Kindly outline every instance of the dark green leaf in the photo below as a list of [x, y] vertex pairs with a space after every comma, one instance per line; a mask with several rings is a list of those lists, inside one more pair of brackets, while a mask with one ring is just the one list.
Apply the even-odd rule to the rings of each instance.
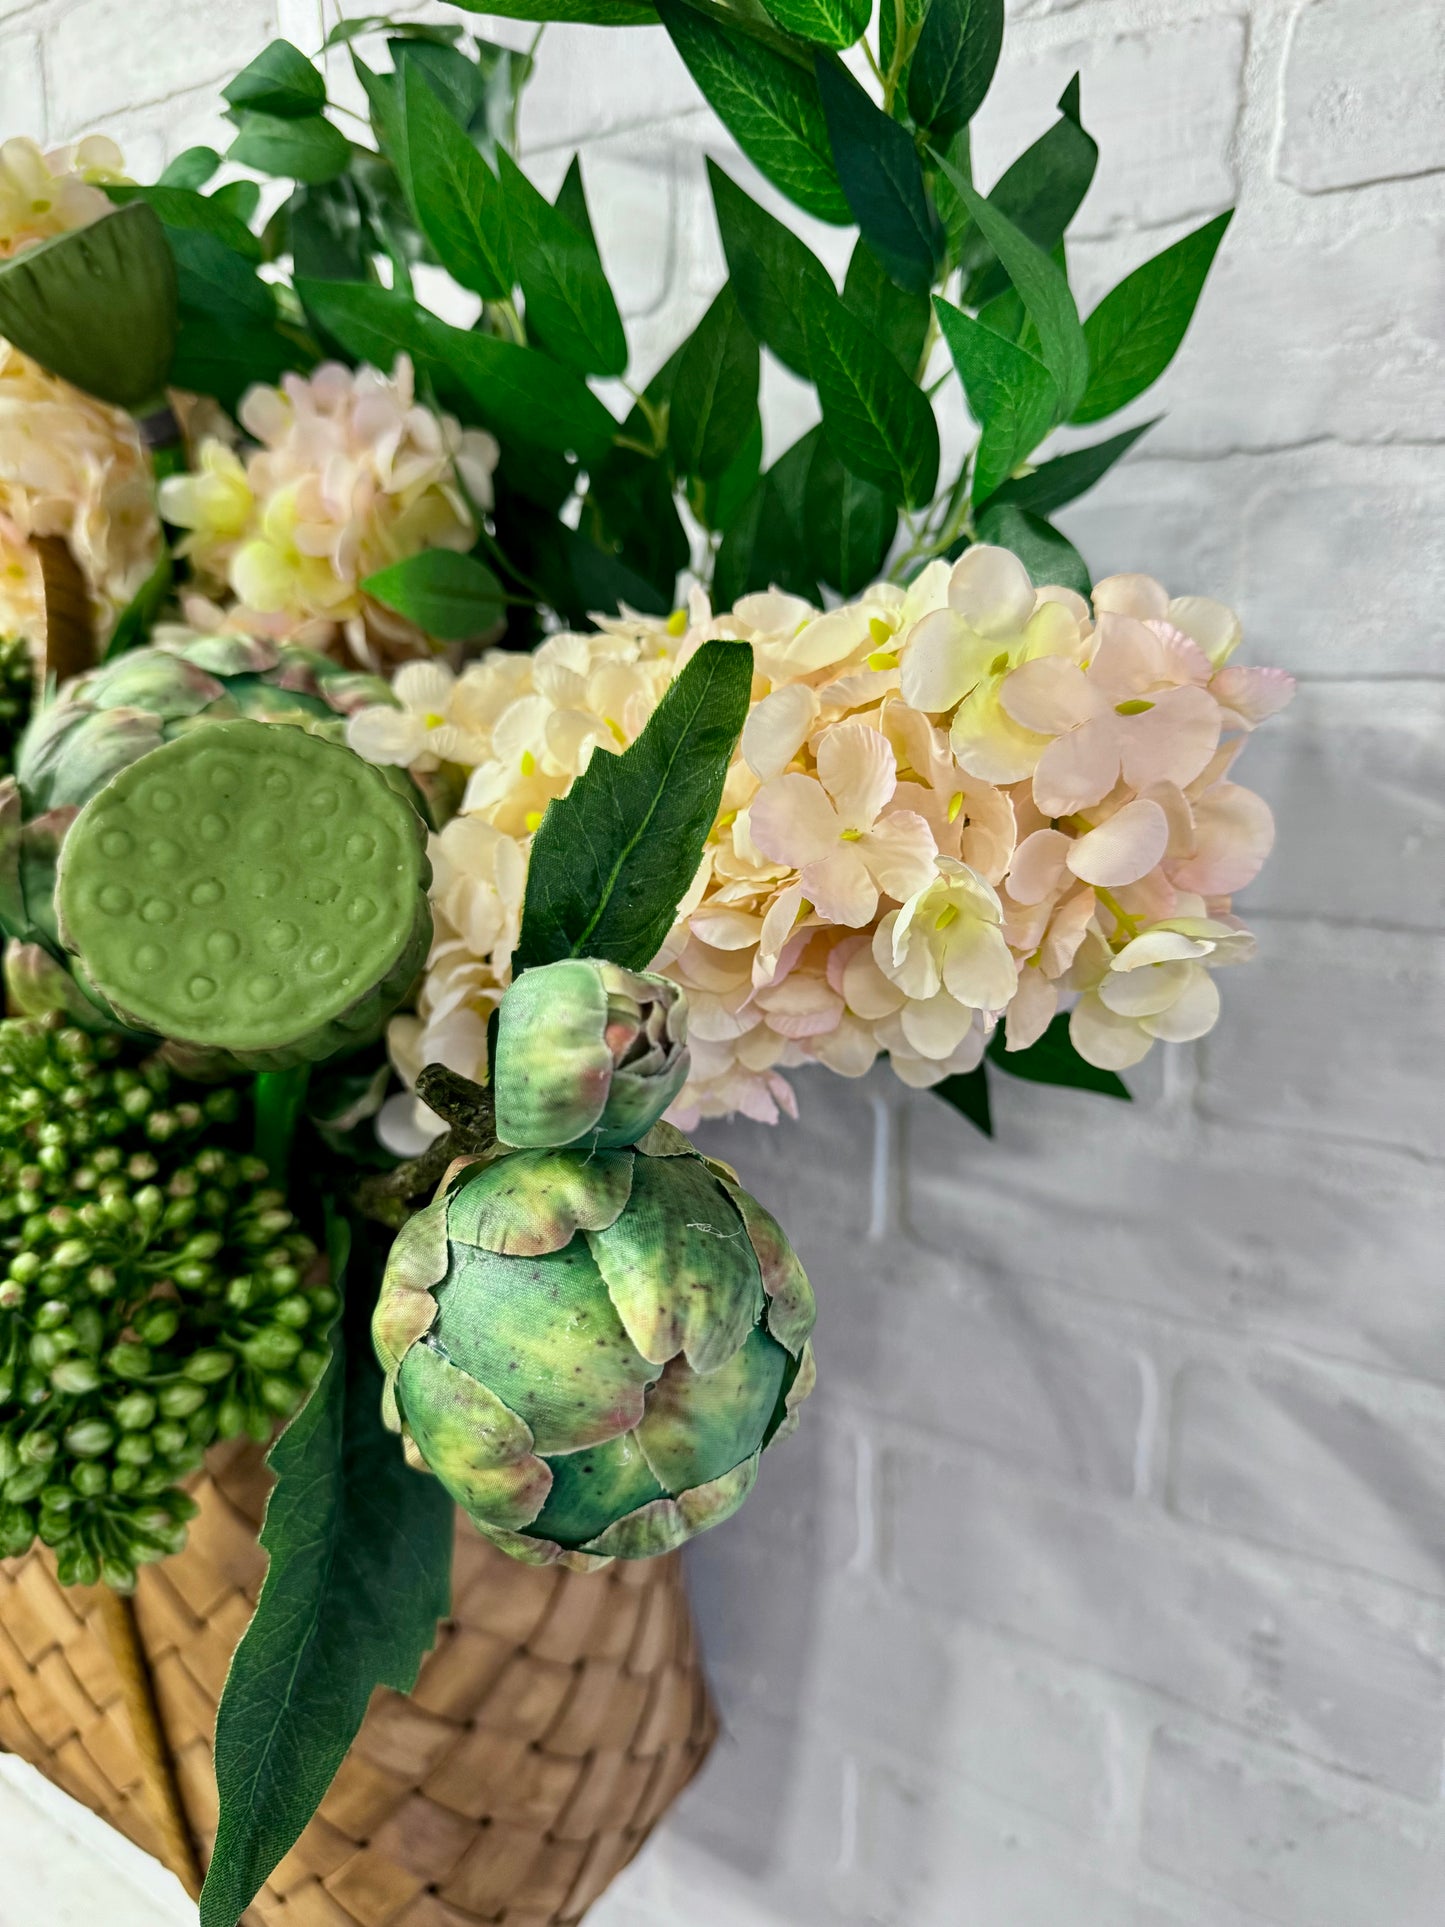
[[622, 557], [600, 548], [578, 531], [561, 525], [562, 554], [574, 588], [577, 606], [588, 615], [618, 615], [623, 603], [647, 615], [665, 615], [672, 609], [673, 594], [634, 572]]
[[1068, 1013], [1061, 1013], [1053, 1019], [1044, 1035], [1023, 1051], [1008, 1051], [1002, 1027], [996, 1031], [988, 1047], [988, 1057], [1001, 1069], [1017, 1077], [1041, 1083], [1086, 1090], [1132, 1102], [1131, 1093], [1115, 1073], [1095, 1067], [1080, 1056], [1070, 1038]]
[[1099, 420], [1125, 406], [1163, 373], [1182, 342], [1216, 252], [1232, 217], [1232, 211], [1222, 214], [1143, 264], [1110, 292], [1089, 317], [1084, 329], [1091, 359], [1089, 383], [1069, 419], [1081, 424]]
[[903, 372], [889, 350], [865, 330], [839, 299], [811, 303], [805, 319], [808, 353], [821, 404], [824, 431], [838, 458], [855, 474], [875, 485], [891, 500], [916, 509], [930, 502], [938, 476], [939, 446], [937, 427], [928, 398]]
[[1073, 545], [1044, 519], [1007, 502], [986, 506], [977, 521], [978, 540], [1011, 550], [1024, 564], [1036, 586], [1055, 584], [1070, 588], [1087, 598], [1093, 588], [1087, 566]]
[[765, 212], [709, 158], [708, 173], [734, 295], [748, 325], [759, 342], [770, 349], [785, 365], [806, 379], [810, 376], [801, 311], [817, 289], [830, 296], [835, 292], [830, 276], [810, 250], [786, 225]]
[[596, 250], [596, 239], [587, 199], [582, 173], [580, 155], [574, 153], [554, 201], [553, 205]]
[[872, 0], [764, 0], [767, 10], [780, 27], [804, 38], [838, 50], [852, 46], [867, 30], [872, 10]]
[[475, 331], [457, 329], [428, 318], [426, 336], [431, 355], [467, 390], [479, 419], [502, 439], [523, 447], [530, 444], [561, 454], [574, 453], [587, 467], [604, 457], [617, 431], [616, 421], [580, 377], [538, 350]]
[[1005, 482], [992, 496], [993, 503], [1011, 502], [1033, 513], [1046, 516], [1089, 490], [1156, 422], [1156, 418], [1098, 444], [1061, 455], [1041, 465], [1032, 474]]
[[726, 533], [716, 558], [712, 588], [715, 608], [731, 608], [744, 594], [776, 587], [819, 606], [821, 599], [816, 570], [810, 570], [805, 506], [808, 478], [823, 445], [821, 428], [812, 429], [782, 455], [764, 475]]
[[719, 476], [696, 489], [693, 504], [698, 519], [708, 530], [725, 531], [736, 520], [756, 487], [760, 476], [763, 448], [762, 416], [757, 415], [737, 454]]
[[953, 1075], [931, 1087], [933, 1094], [949, 1104], [988, 1137], [993, 1137], [990, 1097], [986, 1068], [981, 1064], [971, 1072]]
[[249, 229], [259, 210], [261, 195], [260, 184], [246, 179], [237, 179], [229, 182], [215, 189], [209, 197], [212, 204], [231, 214]]
[[260, 243], [246, 224], [214, 197], [207, 197], [191, 189], [162, 185], [147, 187], [120, 183], [104, 190], [117, 206], [143, 199], [151, 207], [167, 228], [192, 230], [209, 234], [246, 259], [259, 262], [261, 255]]
[[326, 104], [326, 89], [323, 75], [292, 43], [279, 38], [271, 43], [223, 89], [223, 97], [232, 109], [253, 111], [278, 118], [303, 119], [319, 115]]
[[351, 155], [350, 144], [338, 128], [321, 116], [297, 121], [267, 114], [247, 112], [227, 155], [232, 162], [265, 174], [314, 184], [330, 180], [345, 170]]
[[974, 456], [973, 495], [976, 502], [988, 499], [1046, 435], [1057, 419], [1060, 398], [1054, 378], [1038, 359], [936, 296], [934, 305], [943, 335], [963, 384], [969, 407], [982, 433]]
[[943, 235], [928, 201], [917, 151], [908, 132], [874, 103], [837, 59], [820, 52], [815, 57], [815, 72], [839, 177], [855, 221], [879, 261], [899, 286], [926, 297], [941, 261]]
[[149, 643], [151, 632], [172, 589], [174, 581], [174, 569], [170, 551], [163, 547], [156, 564], [138, 592], [120, 614], [105, 649], [105, 659], [108, 660]]
[[[674, 477], [665, 447], [649, 455], [639, 449], [653, 446], [654, 430], [641, 405], [635, 405], [622, 425], [622, 438], [640, 447], [616, 445], [589, 473], [583, 528], [599, 547], [616, 553], [624, 564], [652, 584], [671, 608], [679, 571], [687, 566], [691, 548], [674, 500]], [[645, 398], [655, 411], [669, 402], [681, 348], [646, 386]]]
[[[323, 45], [325, 49], [349, 43], [356, 38], [381, 30], [391, 30], [409, 37], [434, 40], [441, 44], [453, 44], [464, 32], [460, 25], [431, 25], [414, 22], [400, 22], [385, 14], [372, 14], [339, 21], [329, 32]], [[459, 6], [464, 0], [455, 0]]]
[[707, 481], [720, 475], [740, 451], [757, 416], [760, 371], [758, 345], [743, 318], [730, 286], [724, 286], [683, 348], [673, 385], [669, 426], [669, 442], [679, 473]]
[[159, 177], [158, 185], [198, 189], [210, 180], [221, 165], [221, 155], [215, 150], [206, 146], [194, 146], [183, 151], [168, 164]]
[[898, 517], [895, 505], [874, 485], [846, 471], [825, 439], [820, 443], [809, 466], [804, 499], [804, 524], [807, 535], [809, 572], [847, 597], [855, 596], [879, 577], [897, 529]]
[[971, 135], [965, 127], [942, 150], [943, 159], [947, 164], [946, 170], [935, 173], [931, 184], [934, 203], [945, 232], [947, 258], [950, 263], [958, 262], [965, 238], [972, 230], [971, 218], [954, 185], [954, 179], [961, 176], [965, 180], [972, 182]]
[[405, 95], [412, 75], [421, 76], [458, 127], [470, 135], [475, 123], [484, 113], [488, 80], [478, 63], [455, 47], [428, 39], [405, 36], [388, 40], [399, 90]]
[[[271, 1559], [256, 1613], [234, 1656], [218, 1714], [215, 1761], [220, 1807], [219, 1831], [199, 1910], [202, 1927], [232, 1927], [314, 1814], [361, 1723], [376, 1685], [409, 1692], [449, 1605], [454, 1506], [438, 1481], [414, 1474], [380, 1420], [381, 1378], [366, 1337], [367, 1288], [357, 1281], [346, 1340], [334, 1339], [331, 1362], [314, 1395], [275, 1445], [270, 1461], [277, 1478], [260, 1538]], [[345, 1233], [330, 1239], [337, 1276], [347, 1260]]]
[[498, 157], [518, 275], [525, 299], [527, 331], [556, 358], [584, 374], [619, 375], [626, 369], [628, 353], [624, 328], [594, 241], [542, 195], [503, 149]]
[[415, 624], [427, 636], [439, 642], [468, 642], [487, 636], [503, 617], [503, 590], [491, 570], [473, 556], [440, 549], [426, 550], [366, 578], [361, 585], [364, 594]]
[[420, 69], [407, 62], [394, 133], [406, 156], [399, 172], [418, 223], [446, 270], [463, 286], [491, 301], [510, 298], [515, 275], [503, 187], [456, 120], [450, 115]]
[[901, 289], [885, 272], [865, 240], [860, 238], [850, 259], [842, 296], [844, 304], [867, 329], [888, 347], [910, 379], [916, 379], [927, 334], [930, 310], [928, 295]]
[[931, 0], [909, 69], [907, 98], [911, 117], [937, 141], [946, 142], [972, 119], [986, 96], [998, 62], [1004, 31], [1004, 0]]
[[278, 253], [291, 253], [295, 278], [364, 281], [371, 272], [371, 239], [355, 181], [349, 174], [317, 187], [298, 187], [278, 214], [274, 234], [269, 228], [267, 238]]
[[571, 956], [601, 957], [631, 969], [646, 969], [672, 926], [677, 906], [693, 881], [718, 809], [725, 777], [748, 708], [753, 672], [751, 646], [741, 642], [720, 641], [703, 644], [668, 691], [640, 737], [621, 755], [597, 752], [565, 797], [552, 801], [532, 846], [516, 968], [520, 970]]
[[388, 371], [400, 352], [409, 355], [422, 373], [429, 369], [433, 352], [428, 330], [433, 318], [408, 296], [370, 284], [356, 284], [330, 280], [315, 281], [297, 277], [296, 290], [310, 319], [356, 364], [367, 363]]
[[814, 76], [750, 34], [697, 12], [684, 0], [659, 0], [658, 13], [695, 81], [745, 153], [768, 179], [804, 210], [828, 222], [843, 224], [851, 220], [849, 207], [834, 165], [823, 111]]
[[582, 22], [619, 26], [656, 24], [657, 14], [653, 6], [638, 0], [452, 0], [461, 10], [533, 21]]
[[213, 397], [232, 413], [246, 389], [255, 382], [275, 382], [288, 370], [305, 370], [315, 359], [315, 350], [297, 334], [280, 332], [275, 295], [249, 261], [208, 232], [173, 227], [166, 232], [177, 267], [180, 323], [171, 379], [176, 386]]
[[1064, 416], [1076, 407], [1089, 375], [1089, 351], [1067, 280], [1057, 265], [982, 196], [947, 161], [940, 162], [958, 195], [1000, 259], [1039, 333], [1040, 357], [1058, 384]]
[[[1097, 165], [1098, 147], [1078, 119], [1078, 76], [1060, 99], [1061, 117], [1007, 169], [990, 192], [988, 201], [1044, 252], [1054, 252], [1088, 191]], [[980, 308], [1008, 287], [1008, 276], [989, 245], [974, 228], [962, 244], [961, 258], [969, 277], [965, 300], [968, 307]]]

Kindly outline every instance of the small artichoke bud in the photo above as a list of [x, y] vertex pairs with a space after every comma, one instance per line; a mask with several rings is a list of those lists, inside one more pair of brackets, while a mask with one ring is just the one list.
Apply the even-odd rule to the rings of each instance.
[[666, 979], [591, 960], [568, 960], [524, 972], [506, 993], [500, 1009], [495, 1072], [496, 1127], [502, 1143], [520, 1148], [618, 1148], [637, 1143], [677, 1098], [691, 1069], [686, 1042], [686, 997], [679, 987]]

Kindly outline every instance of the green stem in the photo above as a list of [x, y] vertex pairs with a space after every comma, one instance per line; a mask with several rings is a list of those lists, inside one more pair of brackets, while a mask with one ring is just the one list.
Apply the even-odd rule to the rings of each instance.
[[255, 1123], [255, 1153], [266, 1163], [273, 1183], [287, 1189], [287, 1169], [296, 1132], [303, 1111], [311, 1070], [310, 1064], [286, 1070], [257, 1073], [253, 1088]]
[[906, 0], [894, 0], [894, 47], [888, 71], [884, 81], [884, 111], [891, 113], [907, 54], [907, 19]]

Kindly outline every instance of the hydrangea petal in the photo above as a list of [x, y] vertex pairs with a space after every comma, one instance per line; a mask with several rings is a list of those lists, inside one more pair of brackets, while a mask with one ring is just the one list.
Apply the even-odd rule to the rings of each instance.
[[1170, 781], [1182, 789], [1201, 773], [1214, 753], [1220, 736], [1221, 714], [1218, 704], [1208, 691], [1191, 684], [1161, 692], [1147, 711], [1126, 718], [1121, 737], [1123, 775], [1132, 789], [1142, 790], [1157, 782]]
[[1007, 549], [987, 544], [976, 544], [965, 552], [953, 570], [948, 589], [949, 605], [978, 636], [994, 639], [1015, 635], [1024, 628], [1034, 610], [1037, 598], [1033, 582], [1021, 561]]
[[1120, 763], [1119, 733], [1116, 718], [1106, 713], [1056, 738], [1044, 748], [1033, 771], [1033, 799], [1040, 810], [1050, 817], [1063, 817], [1096, 804], [1109, 794], [1118, 780]]
[[1110, 1011], [1095, 994], [1086, 994], [1075, 1007], [1070, 1017], [1069, 1034], [1074, 1047], [1085, 1060], [1097, 1068], [1121, 1072], [1140, 1062], [1148, 1053], [1154, 1040], [1135, 1022]]
[[1168, 820], [1158, 804], [1138, 797], [1074, 843], [1067, 858], [1070, 870], [1085, 881], [1096, 886], [1119, 887], [1136, 881], [1148, 874], [1161, 861], [1168, 843]]
[[1193, 1041], [1207, 1034], [1217, 1022], [1221, 1005], [1220, 993], [1214, 979], [1203, 967], [1195, 966], [1185, 989], [1164, 1011], [1141, 1019], [1144, 1029], [1155, 1038], [1166, 1042], [1179, 1043]]
[[817, 747], [817, 771], [844, 828], [863, 831], [871, 828], [896, 789], [897, 775], [893, 749], [882, 732], [858, 723], [840, 723], [824, 733]]
[[1194, 806], [1195, 852], [1189, 860], [1174, 867], [1170, 875], [1177, 886], [1207, 896], [1230, 896], [1254, 880], [1274, 845], [1275, 827], [1272, 813], [1263, 798], [1241, 786], [1222, 782], [1204, 794]]
[[905, 701], [914, 710], [936, 715], [950, 710], [980, 681], [994, 648], [990, 642], [974, 634], [952, 610], [941, 610], [923, 618], [912, 630], [900, 667], [900, 688]]

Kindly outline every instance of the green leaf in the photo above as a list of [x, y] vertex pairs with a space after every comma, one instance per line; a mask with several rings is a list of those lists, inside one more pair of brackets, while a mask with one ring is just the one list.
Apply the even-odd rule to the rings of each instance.
[[366, 363], [388, 371], [400, 352], [410, 356], [421, 373], [429, 370], [433, 352], [428, 330], [434, 319], [409, 296], [370, 284], [296, 278], [295, 289], [310, 319], [356, 364]]
[[906, 129], [878, 108], [837, 59], [820, 52], [815, 57], [815, 73], [842, 188], [859, 228], [881, 264], [900, 287], [927, 296], [941, 262], [943, 235], [928, 201], [917, 151]]
[[164, 169], [158, 179], [158, 185], [195, 189], [201, 188], [212, 178], [221, 165], [221, 156], [216, 150], [207, 146], [193, 146], [178, 154]]
[[986, 1068], [981, 1064], [971, 1072], [953, 1075], [931, 1087], [932, 1093], [950, 1105], [988, 1137], [993, 1136], [990, 1096]]
[[246, 259], [257, 262], [261, 259], [260, 243], [247, 225], [222, 202], [190, 189], [164, 185], [142, 186], [118, 184], [104, 190], [111, 201], [120, 206], [141, 199], [152, 207], [166, 228], [191, 230], [209, 234]]
[[174, 581], [174, 564], [169, 550], [162, 546], [161, 554], [151, 572], [136, 594], [121, 612], [105, 648], [104, 659], [109, 660], [148, 643], [154, 626], [171, 592]]
[[464, 131], [447, 110], [420, 69], [408, 61], [404, 71], [394, 134], [406, 157], [398, 171], [416, 219], [444, 267], [459, 284], [489, 300], [509, 299], [515, 278], [505, 196], [502, 186]]
[[478, 62], [452, 45], [430, 39], [402, 36], [389, 38], [387, 45], [392, 56], [396, 85], [404, 97], [412, 75], [422, 78], [454, 121], [470, 138], [476, 122], [484, 115], [488, 80]]
[[279, 118], [303, 119], [319, 115], [326, 105], [326, 86], [322, 74], [294, 45], [281, 38], [272, 42], [222, 90], [224, 99], [233, 110], [248, 110]]
[[471, 555], [430, 548], [366, 578], [361, 585], [364, 594], [415, 624], [425, 635], [439, 642], [468, 642], [488, 635], [504, 617], [503, 590], [491, 570]]
[[503, 149], [498, 156], [507, 213], [526, 310], [527, 331], [556, 358], [583, 373], [619, 376], [627, 367], [628, 351], [625, 331], [593, 238], [545, 199]]
[[[382, 1380], [365, 1333], [370, 1292], [354, 1283], [346, 1339], [334, 1337], [331, 1361], [317, 1390], [274, 1447], [269, 1459], [277, 1478], [260, 1538], [271, 1562], [255, 1614], [235, 1654], [218, 1713], [215, 1754], [221, 1820], [200, 1906], [201, 1927], [232, 1927], [314, 1814], [358, 1729], [377, 1684], [409, 1692], [449, 1605], [454, 1506], [439, 1483], [409, 1471], [396, 1438], [383, 1429], [380, 1417]], [[329, 1241], [338, 1278], [346, 1263], [348, 1238], [334, 1220]], [[369, 1227], [360, 1250], [375, 1242]]]
[[930, 502], [937, 479], [939, 448], [937, 427], [930, 404], [920, 389], [904, 374], [888, 348], [871, 336], [836, 296], [809, 304], [805, 321], [809, 358], [822, 407], [823, 429], [838, 458], [850, 471], [878, 487], [891, 500], [916, 509]]
[[[590, 471], [582, 526], [599, 547], [615, 552], [625, 565], [653, 584], [670, 609], [678, 575], [690, 559], [690, 544], [674, 499], [674, 478], [665, 447], [650, 456], [620, 442]], [[679, 349], [646, 387], [646, 400], [658, 411], [669, 401], [680, 353]], [[622, 425], [622, 438], [650, 448], [654, 432], [642, 407], [636, 404]]]
[[810, 570], [808, 551], [810, 533], [805, 508], [808, 479], [823, 443], [821, 428], [813, 428], [781, 456], [764, 475], [724, 536], [715, 562], [712, 588], [715, 608], [731, 608], [745, 593], [776, 587], [818, 606], [822, 601], [816, 570]]
[[260, 184], [248, 179], [236, 179], [214, 189], [208, 198], [213, 205], [232, 215], [249, 229], [259, 210], [261, 195]]
[[705, 480], [719, 477], [741, 450], [757, 417], [760, 372], [758, 345], [743, 318], [730, 286], [724, 286], [683, 348], [673, 385], [669, 423], [669, 443], [679, 473]]
[[1059, 391], [1052, 376], [1040, 360], [936, 296], [934, 304], [940, 327], [964, 387], [970, 410], [982, 433], [974, 456], [973, 500], [986, 501], [1048, 433], [1058, 417]]
[[639, 0], [452, 0], [461, 10], [540, 22], [583, 22], [619, 26], [656, 24], [657, 14], [654, 7]]
[[[459, 39], [463, 31], [460, 25], [431, 25], [414, 22], [400, 22], [385, 14], [372, 14], [339, 21], [328, 34], [323, 44], [325, 49], [347, 44], [360, 36], [387, 29], [414, 38], [434, 40], [442, 44], [450, 44]], [[459, 6], [464, 0], [455, 0]]]
[[710, 531], [725, 531], [737, 519], [759, 481], [763, 454], [763, 433], [761, 415], [754, 416], [753, 422], [737, 453], [718, 477], [699, 486], [694, 491], [692, 505], [699, 521]]
[[[906, 102], [910, 65], [931, 0], [904, 0], [903, 9], [904, 39], [904, 56], [899, 71], [900, 84], [897, 101]], [[897, 37], [898, 0], [880, 0], [878, 25], [880, 65], [885, 74], [891, 72], [894, 62]]]
[[1021, 560], [1036, 586], [1055, 584], [1071, 588], [1087, 598], [1093, 586], [1087, 566], [1073, 545], [1044, 519], [1008, 502], [987, 505], [976, 521], [978, 540], [1008, 549]]
[[928, 295], [901, 289], [884, 271], [866, 241], [860, 237], [849, 263], [842, 296], [844, 304], [870, 332], [889, 348], [910, 380], [916, 378], [927, 334], [930, 311]]
[[695, 11], [685, 0], [659, 0], [658, 13], [694, 80], [744, 152], [770, 181], [805, 211], [825, 221], [845, 225], [852, 216], [834, 165], [827, 127], [814, 76], [750, 34]]
[[1084, 330], [1092, 363], [1088, 384], [1069, 418], [1080, 425], [1098, 420], [1125, 406], [1162, 374], [1182, 342], [1216, 252], [1232, 218], [1232, 210], [1222, 214], [1148, 261], [1107, 294], [1089, 317]]
[[867, 31], [872, 10], [872, 0], [763, 0], [768, 12], [782, 29], [838, 51], [851, 46]]
[[605, 456], [618, 429], [614, 418], [581, 378], [539, 350], [474, 331], [455, 329], [428, 316], [425, 320], [425, 335], [432, 357], [464, 386], [479, 419], [503, 440], [522, 447], [533, 445], [558, 454], [575, 454], [587, 467]]
[[1008, 1051], [1002, 1027], [996, 1031], [988, 1046], [987, 1055], [999, 1068], [1014, 1076], [1034, 1082], [1090, 1091], [1132, 1102], [1128, 1088], [1115, 1073], [1095, 1067], [1080, 1056], [1070, 1039], [1068, 1013], [1061, 1013], [1053, 1019], [1045, 1033], [1032, 1046], [1020, 1051]]
[[748, 709], [753, 669], [749, 644], [717, 640], [701, 647], [665, 695], [640, 737], [619, 756], [599, 750], [565, 796], [551, 803], [533, 842], [516, 968], [520, 970], [571, 956], [599, 957], [633, 969], [646, 969], [672, 926], [677, 906], [693, 881], [719, 806], [728, 767]]
[[1059, 386], [1063, 415], [1068, 416], [1078, 403], [1089, 377], [1089, 350], [1066, 277], [1055, 263], [975, 190], [950, 163], [938, 158], [947, 178], [1003, 264], [1039, 334], [1041, 358]]
[[811, 250], [784, 224], [757, 205], [710, 157], [707, 164], [716, 213], [734, 294], [744, 318], [758, 341], [795, 373], [810, 379], [802, 311], [819, 290], [830, 298], [835, 292], [832, 280]]
[[298, 332], [280, 331], [275, 295], [250, 262], [209, 232], [169, 227], [166, 234], [177, 266], [180, 323], [171, 379], [176, 386], [213, 397], [232, 413], [246, 389], [256, 382], [275, 382], [289, 370], [304, 370], [315, 361], [315, 350]]
[[910, 115], [936, 141], [946, 142], [972, 119], [988, 92], [999, 59], [1005, 24], [1004, 0], [931, 0], [909, 68], [907, 97]]
[[1031, 474], [1003, 483], [990, 498], [995, 503], [1010, 502], [1037, 515], [1047, 515], [1085, 493], [1155, 424], [1158, 417], [1098, 444], [1062, 455], [1042, 464]]
[[803, 521], [807, 537], [809, 571], [848, 598], [859, 593], [879, 577], [898, 527], [897, 508], [881, 490], [845, 469], [825, 439], [815, 449], [805, 484]]
[[[1078, 75], [1060, 98], [1061, 117], [1006, 170], [990, 192], [988, 201], [1044, 252], [1053, 253], [1090, 188], [1096, 167], [1099, 148], [1078, 119]], [[969, 278], [964, 305], [979, 309], [1008, 287], [1007, 273], [977, 229], [971, 229], [961, 247], [961, 259]]]
[[557, 212], [564, 216], [572, 225], [596, 249], [596, 238], [586, 195], [579, 154], [574, 153], [553, 204]]
[[330, 122], [320, 117], [299, 120], [249, 111], [242, 120], [239, 133], [229, 149], [227, 159], [260, 173], [315, 184], [333, 179], [346, 169], [352, 149], [346, 137]]

